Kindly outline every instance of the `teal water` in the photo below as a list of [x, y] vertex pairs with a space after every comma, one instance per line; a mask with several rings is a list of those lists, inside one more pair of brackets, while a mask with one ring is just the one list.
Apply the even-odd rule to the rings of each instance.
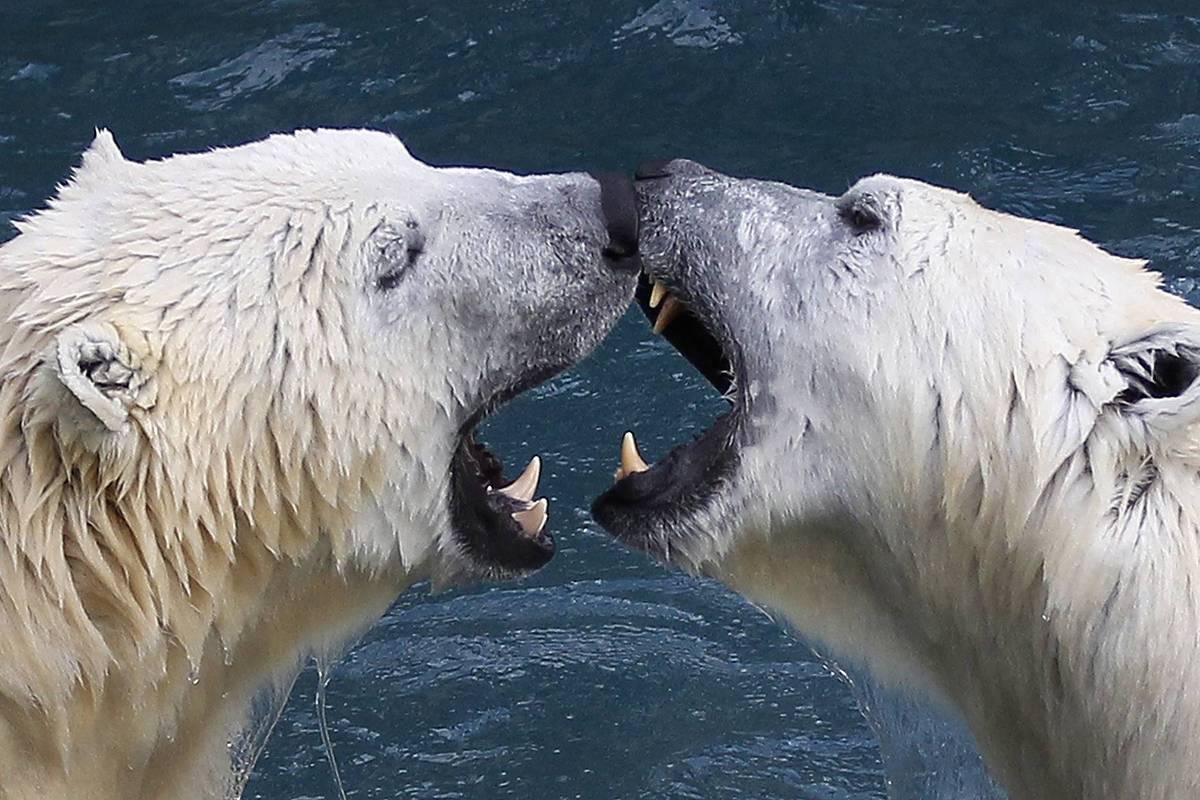
[[[1149, 258], [1178, 293], [1200, 300], [1200, 7], [1193, 2], [1015, 3], [892, 1], [674, 0], [572, 4], [539, 1], [367, 3], [289, 0], [169, 4], [0, 1], [0, 225], [49, 196], [99, 125], [109, 127], [133, 159], [239, 142], [301, 126], [368, 126], [394, 131], [425, 160], [539, 171], [628, 166], [651, 156], [688, 156], [730, 172], [777, 178], [835, 193], [876, 170], [906, 174], [969, 191], [989, 205], [1074, 226], [1119, 253]], [[718, 587], [665, 572], [608, 541], [588, 519], [586, 508], [611, 475], [620, 433], [631, 424], [651, 458], [705, 425], [719, 408], [706, 384], [630, 315], [592, 360], [520, 400], [489, 424], [486, 438], [515, 465], [540, 452], [561, 554], [526, 583], [430, 595], [422, 588], [405, 595], [333, 673], [327, 700], [330, 733], [350, 798], [619, 799], [875, 798], [887, 796], [886, 761], [894, 797], [985, 797], [966, 745], [914, 707], [845, 680], [777, 624]], [[315, 671], [304, 674], [247, 791], [248, 798], [335, 798], [313, 704]], [[858, 709], [861, 697], [873, 708], [870, 724]]]

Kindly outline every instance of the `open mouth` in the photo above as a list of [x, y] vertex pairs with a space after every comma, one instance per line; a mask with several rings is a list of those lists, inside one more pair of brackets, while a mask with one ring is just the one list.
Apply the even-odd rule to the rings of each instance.
[[506, 479], [501, 459], [476, 439], [473, 420], [464, 430], [451, 465], [451, 519], [459, 544], [475, 564], [498, 577], [523, 574], [538, 569], [551, 559], [555, 551], [554, 539], [545, 528], [548, 516], [547, 498], [535, 499], [542, 464], [536, 455], [516, 479]]
[[632, 431], [624, 434], [614, 485], [594, 502], [592, 512], [600, 524], [627, 543], [669, 559], [673, 545], [688, 522], [713, 501], [736, 467], [746, 405], [739, 389], [739, 361], [730, 338], [714, 315], [690, 299], [687, 286], [673, 286], [649, 273], [642, 272], [635, 299], [658, 333], [694, 366], [732, 407], [692, 442], [678, 445], [656, 463], [648, 463], [640, 454]]

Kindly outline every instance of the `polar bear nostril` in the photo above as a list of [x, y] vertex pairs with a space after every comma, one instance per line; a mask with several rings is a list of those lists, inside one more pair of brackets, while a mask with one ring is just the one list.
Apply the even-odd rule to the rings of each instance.
[[666, 178], [672, 176], [672, 171], [670, 167], [672, 159], [660, 159], [644, 162], [637, 167], [634, 174], [636, 180], [640, 181]]
[[634, 177], [637, 182], [644, 182], [674, 178], [694, 178], [709, 175], [717, 175], [712, 170], [700, 163], [684, 158], [650, 160], [642, 163], [634, 170]]

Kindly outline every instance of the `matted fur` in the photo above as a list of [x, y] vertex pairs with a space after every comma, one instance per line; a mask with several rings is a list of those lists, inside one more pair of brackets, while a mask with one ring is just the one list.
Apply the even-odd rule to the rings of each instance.
[[[439, 170], [414, 160], [393, 136], [362, 131], [300, 132], [237, 148], [138, 164], [124, 160], [108, 132], [100, 131], [77, 172], [45, 209], [16, 224], [21, 234], [0, 250], [0, 798], [220, 797], [239, 794], [252, 753], [231, 764], [254, 697], [284, 698], [301, 659], [313, 653], [338, 653], [415, 580], [464, 571], [446, 512], [449, 464], [461, 425], [498, 381], [543, 353], [495, 351], [549, 310], [607, 292], [598, 307], [611, 325], [629, 296], [601, 284], [602, 272], [564, 272], [558, 263], [597, 263], [604, 236], [596, 185], [584, 175], [522, 178], [481, 170]], [[393, 224], [403, 233], [428, 222], [424, 274], [387, 294], [372, 291], [372, 270]], [[602, 335], [604, 324], [587, 337], [564, 335], [552, 369], [578, 358]], [[128, 383], [116, 389], [86, 376], [98, 351]], [[471, 216], [476, 206], [520, 242], [512, 246]], [[505, 224], [503, 213], [521, 219], [527, 201], [543, 216]], [[492, 300], [481, 314], [471, 294], [478, 284]], [[559, 259], [529, 257], [533, 246], [558, 249]], [[475, 318], [485, 330], [465, 330], [462, 320]], [[579, 231], [570, 239], [546, 222]], [[538, 344], [514, 338], [513, 349]], [[514, 298], [489, 288], [498, 281]]]
[[[839, 200], [773, 183], [730, 179], [687, 162], [672, 162], [673, 179], [643, 187], [643, 257], [653, 273], [721, 300], [715, 312], [743, 353], [749, 414], [738, 469], [715, 500], [673, 531], [665, 555], [689, 569], [707, 572], [782, 616], [833, 654], [868, 666], [882, 681], [928, 692], [967, 719], [990, 766], [1014, 798], [1158, 800], [1200, 796], [1200, 417], [1200, 313], [1164, 290], [1142, 262], [1112, 256], [1065, 228], [985, 210], [963, 194], [885, 175], [861, 180]], [[1154, 359], [1168, 355], [1184, 366], [1178, 381], [1147, 395]], [[879, 216], [862, 228], [838, 211], [858, 203]]]

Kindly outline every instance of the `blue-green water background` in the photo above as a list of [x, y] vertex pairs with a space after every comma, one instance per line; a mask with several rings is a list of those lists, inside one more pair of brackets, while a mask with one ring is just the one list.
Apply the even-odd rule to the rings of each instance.
[[[629, 166], [647, 157], [685, 155], [724, 169], [839, 192], [863, 174], [886, 170], [968, 190], [988, 205], [1074, 226], [1119, 253], [1150, 258], [1175, 292], [1196, 297], [1200, 247], [1200, 3], [681, 0], [556, 3], [546, 1], [365, 3], [291, 0], [187, 3], [20, 2], [0, 1], [0, 223], [42, 203], [99, 126], [109, 127], [132, 159], [235, 143], [302, 126], [370, 126], [395, 132], [424, 160], [540, 171]], [[592, 360], [518, 401], [488, 426], [487, 439], [514, 464], [541, 452], [561, 555], [523, 586], [484, 587], [433, 596], [422, 588], [405, 595], [335, 672], [327, 698], [332, 735], [350, 796], [362, 798], [706, 798], [853, 798], [885, 796], [884, 760], [849, 686], [779, 625], [717, 587], [666, 573], [603, 537], [585, 511], [611, 475], [619, 433], [630, 423], [651, 458], [706, 424], [718, 408], [708, 387], [630, 315]], [[303, 676], [247, 791], [251, 798], [334, 798], [317, 730], [311, 671]], [[887, 702], [878, 723], [891, 733], [897, 796], [935, 795], [940, 775], [971, 769], [971, 758]]]

